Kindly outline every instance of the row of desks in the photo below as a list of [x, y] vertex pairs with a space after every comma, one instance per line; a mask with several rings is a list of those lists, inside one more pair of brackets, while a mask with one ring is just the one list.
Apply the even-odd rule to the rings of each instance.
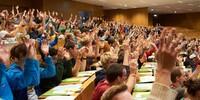
[[155, 81], [155, 76], [154, 78], [155, 73], [156, 63], [154, 62], [147, 62], [149, 63], [145, 63], [139, 71], [140, 79], [140, 80], [136, 85], [134, 91], [132, 95], [133, 95], [134, 100], [147, 100], [147, 98], [150, 94], [151, 89], [152, 89], [153, 82]]
[[[80, 72], [77, 77], [74, 77], [63, 80], [61, 84], [58, 86], [48, 91], [40, 96], [39, 99], [44, 100], [87, 100], [91, 100], [92, 93], [95, 87], [94, 81], [95, 79], [96, 78], [94, 73], [97, 71], [87, 71], [85, 72]], [[133, 94], [133, 98], [137, 100], [146, 100], [149, 94], [152, 87], [152, 85], [155, 79], [154, 74], [154, 70], [156, 66], [156, 63], [147, 63], [139, 70], [140, 78], [140, 82], [136, 84]]]
[[42, 100], [87, 100], [91, 100], [92, 93], [95, 87], [95, 85], [94, 81], [96, 77], [95, 76], [95, 72], [97, 71], [88, 71], [84, 72], [80, 72], [77, 77], [74, 77], [63, 80], [61, 84], [60, 85], [53, 88], [48, 91], [40, 96], [39, 99]]

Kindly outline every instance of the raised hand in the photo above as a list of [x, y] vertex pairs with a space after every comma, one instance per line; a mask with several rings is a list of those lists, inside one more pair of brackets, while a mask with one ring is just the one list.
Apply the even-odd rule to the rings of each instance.
[[68, 52], [65, 50], [64, 49], [63, 54], [64, 58], [68, 60], [71, 58], [69, 52]]
[[89, 50], [88, 48], [84, 47], [82, 47], [79, 51], [82, 55], [82, 57], [87, 57]]
[[16, 7], [16, 10], [20, 9], [19, 8], [18, 4]]
[[55, 12], [55, 15], [58, 16], [58, 12]]
[[129, 45], [130, 39], [127, 39], [123, 41], [124, 50], [126, 51], [130, 51], [130, 46]]
[[40, 10], [36, 9], [37, 13], [39, 13], [39, 11]]
[[28, 52], [27, 57], [32, 59], [36, 59], [37, 58], [36, 55], [37, 55], [36, 52], [34, 45], [35, 47], [35, 41], [34, 41], [30, 42], [30, 44], [28, 46]]
[[64, 51], [65, 53], [65, 48], [61, 47], [58, 48], [57, 57], [63, 59], [65, 54]]
[[35, 11], [35, 9], [32, 9], [31, 15], [33, 15]]
[[55, 14], [54, 10], [52, 13], [52, 16], [56, 15]]
[[44, 55], [45, 53], [46, 57], [49, 53], [49, 47], [48, 42], [49, 41], [45, 40], [42, 42], [41, 49]]
[[12, 7], [12, 12], [11, 10], [12, 15], [15, 15], [14, 11], [14, 7]]
[[179, 52], [181, 48], [182, 47], [178, 47], [178, 39], [173, 38], [171, 34], [167, 34], [166, 31], [163, 31], [162, 35], [161, 33], [160, 41], [160, 45], [158, 50], [157, 53], [156, 57], [158, 66], [158, 70], [160, 69], [164, 69], [171, 72], [171, 70], [174, 69], [172, 68], [176, 66], [176, 61], [177, 55]]
[[26, 10], [24, 11], [22, 16], [24, 17], [25, 16], [27, 11]]
[[50, 17], [51, 13], [48, 9], [48, 14]]
[[25, 43], [26, 47], [28, 48], [32, 45], [34, 45], [35, 40], [31, 39], [27, 39], [24, 37], [23, 39], [22, 37], [22, 42]]
[[6, 49], [5, 45], [4, 44], [0, 44], [0, 63], [7, 64], [9, 63], [9, 53]]

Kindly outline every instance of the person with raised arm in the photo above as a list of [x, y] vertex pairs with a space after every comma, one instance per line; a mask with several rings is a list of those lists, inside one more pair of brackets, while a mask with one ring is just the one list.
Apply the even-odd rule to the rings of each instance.
[[177, 92], [171, 89], [170, 88], [171, 81], [170, 79], [172, 70], [176, 65], [176, 59], [177, 55], [179, 52], [181, 47], [177, 45], [178, 40], [177, 38], [173, 38], [171, 34], [167, 34], [165, 29], [162, 33], [160, 38], [160, 42], [158, 50], [156, 55], [157, 63], [156, 76], [155, 81], [152, 88], [150, 96], [149, 95], [148, 100], [175, 100], [177, 93]]
[[13, 47], [10, 52], [10, 58], [12, 61], [12, 63], [9, 68], [7, 72], [6, 70], [6, 74], [8, 78], [9, 83], [11, 87], [14, 98], [14, 100], [28, 100], [28, 90], [32, 89], [35, 86], [39, 84], [40, 80], [39, 62], [36, 59], [36, 52], [34, 49], [34, 43], [32, 42], [28, 43], [21, 43]]
[[3, 58], [6, 58], [3, 56], [7, 56], [9, 55], [4, 55], [7, 53], [1, 51], [4, 51], [5, 47], [1, 46], [0, 49], [1, 53], [0, 54], [0, 91], [4, 91], [5, 92], [0, 92], [0, 99], [5, 100], [13, 100], [13, 96], [12, 91], [8, 82], [8, 80], [6, 72], [6, 66], [4, 65], [6, 61], [7, 60]]

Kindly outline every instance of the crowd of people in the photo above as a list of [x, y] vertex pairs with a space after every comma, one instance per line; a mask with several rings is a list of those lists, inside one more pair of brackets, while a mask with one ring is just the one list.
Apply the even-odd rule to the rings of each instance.
[[[200, 40], [195, 38], [191, 39], [186, 38], [180, 33], [176, 33], [176, 28], [154, 27], [149, 27], [133, 25], [111, 21], [107, 21], [97, 17], [92, 17], [85, 20], [85, 18], [71, 15], [69, 19], [65, 19], [56, 12], [45, 11], [41, 11], [33, 9], [27, 10], [20, 12], [18, 6], [10, 11], [6, 10], [0, 11], [0, 99], [7, 100], [37, 100], [40, 95], [52, 88], [60, 84], [63, 79], [75, 76], [81, 71], [94, 70], [100, 67], [101, 69], [95, 73], [96, 77], [95, 82], [96, 87], [92, 95], [92, 100], [128, 100], [135, 99], [130, 95], [134, 91], [134, 87], [140, 78], [138, 72], [144, 63], [152, 60], [148, 58], [152, 56], [156, 57], [153, 60], [157, 62], [155, 80], [148, 100], [178, 100], [183, 99], [198, 100], [200, 96], [200, 81], [199, 77], [200, 69], [200, 61], [199, 57], [200, 53]], [[11, 40], [16, 42], [10, 49], [6, 46]], [[192, 72], [185, 72], [183, 65], [187, 68], [192, 68]]]

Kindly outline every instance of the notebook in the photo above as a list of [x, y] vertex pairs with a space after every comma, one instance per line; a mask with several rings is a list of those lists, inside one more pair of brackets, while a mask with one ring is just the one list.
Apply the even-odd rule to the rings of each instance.
[[93, 75], [96, 71], [85, 71], [83, 72], [79, 72], [77, 76], [78, 77], [89, 77]]
[[155, 77], [153, 76], [142, 76], [141, 78], [140, 76], [140, 81], [138, 82], [143, 83], [151, 83], [155, 81]]
[[76, 98], [73, 96], [50, 96], [45, 99], [46, 100], [74, 100]]
[[70, 78], [69, 78], [62, 80], [62, 83], [82, 83], [88, 79], [90, 77], [72, 77]]
[[150, 92], [151, 88], [152, 90], [152, 85], [154, 84], [151, 83], [143, 83], [139, 84], [136, 84], [135, 87], [134, 92]]
[[133, 100], [147, 100], [147, 99], [150, 94], [150, 92], [134, 92], [133, 95]]
[[43, 94], [43, 96], [70, 96], [74, 94], [75, 93], [77, 93], [81, 91], [81, 88], [82, 84], [73, 84], [69, 85], [57, 86]]

